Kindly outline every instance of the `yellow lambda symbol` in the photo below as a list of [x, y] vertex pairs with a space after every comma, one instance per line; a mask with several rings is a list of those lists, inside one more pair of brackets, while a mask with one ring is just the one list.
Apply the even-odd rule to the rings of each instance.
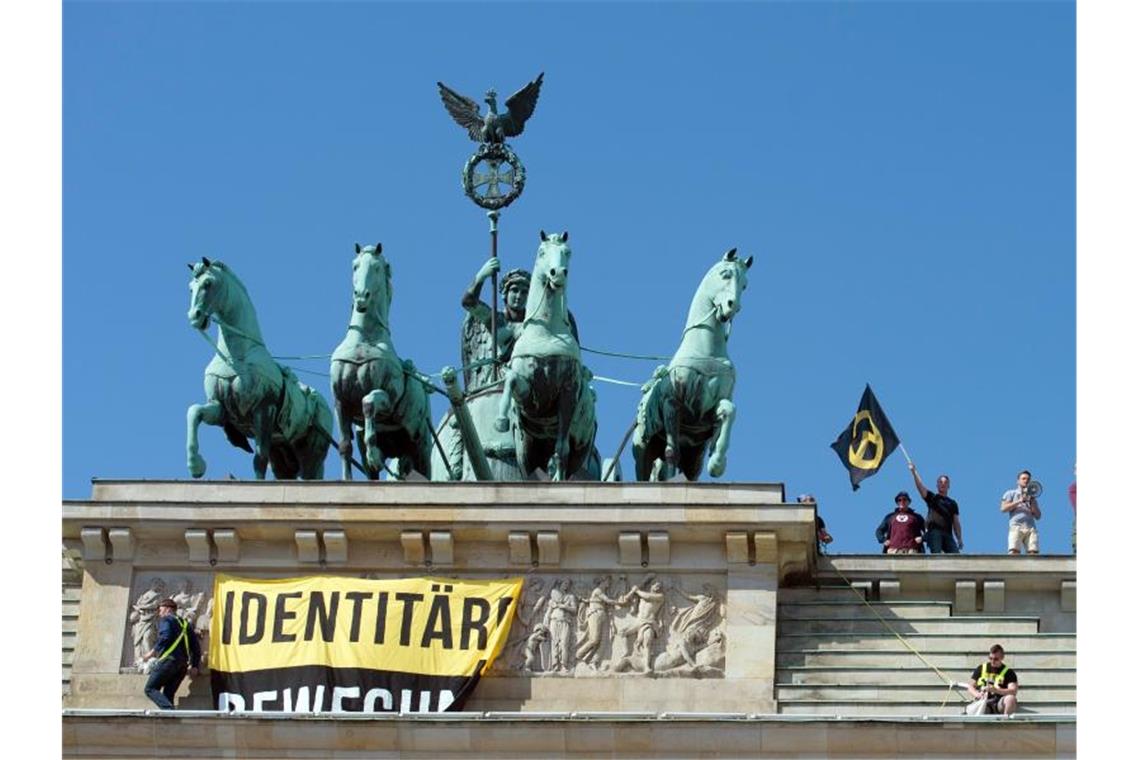
[[[852, 443], [849, 447], [848, 456], [848, 461], [852, 467], [864, 470], [873, 470], [879, 467], [883, 453], [883, 441], [881, 433], [875, 425], [869, 410], [858, 410], [852, 424]], [[859, 424], [861, 420], [866, 420], [869, 429], [859, 430]], [[874, 454], [869, 459], [867, 455], [868, 447], [874, 447]], [[854, 442], [858, 435], [858, 442], [857, 449]]]

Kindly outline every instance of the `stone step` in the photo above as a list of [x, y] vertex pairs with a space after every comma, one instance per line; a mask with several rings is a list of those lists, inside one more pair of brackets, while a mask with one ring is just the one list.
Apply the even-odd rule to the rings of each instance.
[[78, 603], [80, 601], [81, 593], [81, 587], [75, 586], [62, 586], [62, 598], [65, 603], [70, 602]]
[[[777, 701], [796, 700], [839, 701], [843, 700], [862, 701], [873, 701], [908, 704], [926, 701], [940, 702], [947, 697], [948, 688], [945, 684], [929, 685], [896, 684], [889, 685], [877, 684], [811, 684], [799, 685], [775, 683], [775, 696]], [[1019, 690], [1019, 696], [1036, 701], [1059, 702], [1076, 702], [1076, 687], [1042, 686], [1031, 684]], [[955, 692], [968, 696], [968, 692], [956, 688]], [[950, 701], [961, 700], [954, 694], [950, 694]]]
[[[909, 666], [913, 664], [921, 665], [921, 660], [913, 653], [900, 645], [889, 650], [869, 651], [863, 648], [844, 650], [817, 650], [813, 649], [777, 650], [776, 668], [811, 666], [823, 667], [834, 666], [871, 668]], [[1024, 668], [1057, 668], [1068, 669], [1076, 667], [1076, 652], [1072, 650], [1046, 651], [1020, 650], [1008, 653], [1007, 658], [1010, 666], [1019, 671]], [[984, 660], [982, 653], [956, 651], [950, 652], [920, 650], [923, 656], [938, 668], [970, 671]]]
[[[961, 633], [932, 633], [903, 635], [907, 644], [921, 652], [972, 653], [982, 659], [992, 644], [1000, 642], [1012, 659], [1017, 651], [1076, 651], [1076, 634], [1045, 633], [995, 636], [990, 633], [965, 632]], [[829, 633], [781, 633], [777, 638], [777, 651], [796, 650], [810, 650], [823, 651], [861, 649], [865, 651], [880, 651], [904, 648], [895, 636], [880, 627], [879, 631], [874, 633], [833, 632]]]
[[853, 591], [849, 586], [824, 586], [817, 590], [815, 587], [791, 588], [782, 588], [778, 590], [777, 603], [792, 602], [816, 602], [831, 601], [846, 602], [853, 601], [857, 603], [865, 595], [862, 590]]
[[[906, 703], [885, 703], [878, 701], [792, 701], [780, 703], [776, 709], [780, 714], [846, 716], [959, 716], [964, 714], [965, 703], [958, 701], [948, 701], [943, 707], [941, 699]], [[1070, 715], [1076, 713], [1076, 702], [1019, 701], [1019, 714], [1051, 714]]]
[[868, 604], [857, 602], [849, 602], [778, 603], [777, 620], [788, 620], [834, 618], [856, 618], [877, 619], [876, 614], [889, 621], [894, 619], [937, 618], [947, 618], [951, 616], [951, 604], [932, 602], [876, 602]]
[[[920, 664], [879, 668], [834, 666], [778, 667], [776, 671], [776, 682], [781, 684], [800, 685], [856, 684], [881, 685], [908, 684], [945, 687], [945, 682], [936, 671]], [[1014, 669], [1020, 681], [1035, 687], [1076, 687], [1076, 668], [1043, 668], [1019, 667]], [[944, 675], [956, 681], [967, 682], [974, 668], [968, 667], [950, 670], [940, 668]], [[912, 660], [919, 662], [912, 656]]]
[[64, 615], [62, 621], [62, 630], [65, 634], [77, 632], [78, 624], [77, 616], [70, 616]]
[[[991, 636], [1001, 636], [1009, 634], [1036, 634], [1039, 627], [1039, 618], [1002, 616], [1004, 617], [958, 617], [899, 619], [888, 621], [892, 629], [901, 635], [931, 633], [946, 633], [983, 634]], [[850, 618], [778, 619], [777, 635], [805, 633], [868, 633], [889, 632], [879, 620], [874, 618]]]

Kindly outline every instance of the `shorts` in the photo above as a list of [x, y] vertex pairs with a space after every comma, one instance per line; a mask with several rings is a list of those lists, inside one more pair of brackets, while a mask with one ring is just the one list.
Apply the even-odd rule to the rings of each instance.
[[917, 548], [888, 548], [886, 551], [887, 554], [914, 554], [919, 553]]
[[1037, 553], [1039, 549], [1038, 531], [1036, 527], [1028, 527], [1021, 524], [1011, 523], [1009, 527], [1008, 542], [1008, 550], [1012, 552], [1019, 549], [1020, 545], [1024, 543], [1027, 551], [1031, 553]]

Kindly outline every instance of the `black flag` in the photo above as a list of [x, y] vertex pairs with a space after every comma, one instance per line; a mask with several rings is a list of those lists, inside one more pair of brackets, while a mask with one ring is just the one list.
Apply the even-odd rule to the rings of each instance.
[[858, 490], [860, 481], [876, 473], [887, 458], [899, 444], [899, 440], [868, 384], [865, 389], [853, 420], [843, 429], [831, 447], [837, 454], [849, 474], [853, 490]]

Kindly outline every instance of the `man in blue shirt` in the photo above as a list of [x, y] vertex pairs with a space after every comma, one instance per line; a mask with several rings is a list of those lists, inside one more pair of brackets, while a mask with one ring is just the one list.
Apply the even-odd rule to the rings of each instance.
[[157, 657], [158, 661], [153, 667], [144, 689], [145, 694], [162, 709], [174, 709], [173, 698], [188, 669], [191, 677], [197, 676], [200, 659], [200, 648], [196, 633], [188, 622], [176, 616], [177, 605], [173, 599], [167, 598], [160, 602], [158, 608], [158, 637], [154, 648], [143, 656], [144, 662]]

